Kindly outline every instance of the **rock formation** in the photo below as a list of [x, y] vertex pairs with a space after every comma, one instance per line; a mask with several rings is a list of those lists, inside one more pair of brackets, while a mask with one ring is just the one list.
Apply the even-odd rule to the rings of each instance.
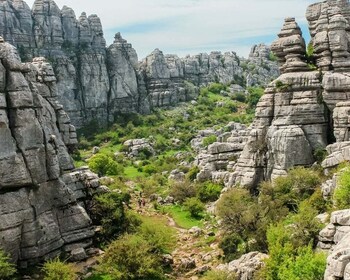
[[[320, 149], [327, 149], [328, 155], [322, 164], [326, 171], [338, 165], [345, 160], [350, 160], [350, 137], [349, 133], [350, 125], [349, 117], [350, 107], [349, 99], [350, 87], [350, 62], [349, 58], [350, 44], [350, 3], [346, 0], [329, 0], [311, 5], [307, 10], [306, 16], [309, 22], [311, 37], [311, 46], [309, 50], [314, 52], [315, 65], [310, 67], [311, 60], [307, 57], [305, 43], [300, 30], [294, 18], [287, 18], [277, 39], [272, 45], [272, 50], [275, 54], [279, 63], [281, 75], [269, 85], [257, 106], [256, 116], [251, 128], [250, 135], [239, 159], [230, 176], [229, 188], [238, 184], [252, 188], [256, 188], [257, 184], [263, 180], [273, 179], [278, 176], [286, 174], [287, 170], [294, 166], [311, 166], [315, 161], [314, 154]], [[350, 279], [349, 228], [349, 210], [332, 213], [331, 222], [320, 234], [320, 248], [330, 251], [325, 278], [327, 280], [342, 279]], [[324, 196], [329, 197], [336, 186], [336, 176], [322, 186]]]
[[[192, 147], [198, 154], [195, 160], [195, 165], [198, 166], [200, 171], [197, 176], [197, 181], [203, 181], [212, 180], [216, 182], [227, 182], [229, 176], [247, 141], [249, 134], [249, 130], [246, 126], [239, 123], [232, 122], [218, 130], [208, 129], [199, 132], [198, 136], [191, 141]], [[207, 147], [203, 147], [202, 143], [205, 138], [212, 135], [217, 136], [217, 141]]]
[[287, 18], [278, 39], [273, 43], [272, 48], [277, 57], [282, 75], [268, 86], [256, 109], [256, 117], [251, 127], [250, 136], [246, 145], [231, 177], [229, 185], [239, 184], [254, 187], [262, 180], [284, 175], [289, 168], [300, 165], [308, 166], [314, 163], [313, 153], [316, 149], [323, 148], [328, 144], [327, 133], [329, 120], [327, 115], [328, 109], [322, 100], [322, 75], [317, 71], [308, 71], [305, 55], [306, 51], [304, 40], [299, 27], [293, 18]]
[[244, 86], [265, 85], [274, 77], [278, 75], [277, 64], [269, 60], [270, 49], [263, 45], [253, 47], [249, 60], [239, 58], [235, 53], [224, 53], [216, 52], [194, 56], [189, 56], [182, 59], [174, 55], [165, 55], [157, 49], [143, 61], [139, 64], [136, 52], [128, 42], [117, 33], [113, 44], [107, 48], [100, 19], [95, 15], [88, 16], [84, 13], [77, 19], [73, 10], [65, 6], [60, 10], [53, 0], [35, 0], [32, 11], [23, 0], [5, 0], [0, 2], [0, 33], [7, 41], [16, 46], [22, 59], [30, 61], [34, 56], [43, 56], [52, 61], [57, 79], [57, 88], [58, 98], [75, 126], [80, 127], [94, 121], [103, 125], [114, 120], [116, 114], [136, 112], [141, 113], [148, 113], [153, 107], [172, 106], [179, 102], [189, 100], [197, 96], [199, 86], [206, 85], [210, 82], [238, 83]]
[[68, 253], [76, 248], [85, 248], [91, 244], [91, 239], [94, 235], [89, 216], [84, 208], [89, 190], [98, 189], [99, 183], [96, 176], [87, 170], [81, 171], [74, 171], [73, 162], [68, 152], [77, 142], [75, 128], [71, 125], [70, 120], [57, 99], [57, 86], [52, 67], [44, 58], [35, 58], [32, 63], [22, 64], [15, 47], [7, 43], [0, 37], [0, 215], [0, 246], [10, 253], [13, 261], [19, 261], [23, 267], [48, 257], [56, 256], [63, 250]]

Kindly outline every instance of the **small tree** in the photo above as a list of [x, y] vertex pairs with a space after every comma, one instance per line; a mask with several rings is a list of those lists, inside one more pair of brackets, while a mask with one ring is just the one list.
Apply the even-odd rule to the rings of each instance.
[[201, 216], [205, 209], [205, 208], [204, 204], [197, 198], [193, 197], [192, 198], [188, 198], [184, 203], [184, 208], [188, 211], [189, 211], [192, 217], [197, 218]]
[[123, 167], [123, 166], [118, 164], [113, 158], [113, 155], [108, 155], [100, 153], [94, 156], [90, 159], [88, 163], [89, 167], [93, 172], [97, 173], [102, 176], [105, 175], [111, 176], [115, 175], [119, 175], [123, 173], [124, 172]]

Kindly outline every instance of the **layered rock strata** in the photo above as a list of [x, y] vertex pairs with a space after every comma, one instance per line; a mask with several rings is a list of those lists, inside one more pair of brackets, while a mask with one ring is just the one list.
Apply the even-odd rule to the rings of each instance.
[[157, 49], [140, 64], [136, 52], [128, 42], [117, 33], [113, 44], [107, 48], [100, 19], [95, 15], [88, 16], [83, 12], [77, 20], [74, 10], [66, 6], [60, 9], [53, 0], [35, 0], [32, 11], [23, 0], [5, 0], [0, 2], [0, 34], [10, 43], [17, 46], [22, 59], [30, 61], [34, 56], [44, 56], [52, 61], [57, 79], [57, 86], [58, 98], [75, 126], [81, 127], [92, 122], [98, 123], [103, 125], [114, 120], [116, 115], [126, 113], [148, 113], [153, 107], [170, 106], [195, 98], [198, 94], [198, 87], [217, 81], [228, 83], [238, 83], [244, 86], [267, 84], [272, 76], [276, 77], [278, 72], [276, 63], [269, 60], [269, 48], [263, 45], [255, 46], [252, 50], [251, 57], [247, 60], [241, 59], [234, 53], [224, 53], [216, 52], [186, 57], [182, 59], [174, 55], [165, 55]]
[[272, 44], [272, 50], [276, 55], [280, 65], [281, 76], [269, 85], [257, 106], [255, 119], [252, 125], [248, 143], [244, 148], [232, 175], [228, 186], [239, 184], [255, 188], [260, 181], [284, 175], [289, 168], [302, 165], [307, 166], [313, 164], [314, 160], [313, 154], [316, 149], [323, 148], [328, 144], [327, 132], [329, 120], [328, 109], [322, 100], [322, 75], [317, 71], [308, 71], [305, 57], [306, 49], [304, 40], [299, 27], [293, 18], [287, 18], [279, 35], [279, 39]]
[[11, 254], [13, 261], [19, 261], [23, 267], [37, 261], [60, 254], [62, 250], [69, 252], [77, 248], [84, 248], [91, 245], [91, 239], [94, 235], [89, 216], [84, 208], [87, 198], [88, 186], [91, 191], [99, 187], [97, 176], [86, 171], [74, 171], [73, 161], [67, 151], [77, 143], [75, 128], [71, 125], [70, 120], [57, 99], [56, 80], [51, 65], [42, 58], [35, 58], [32, 63], [22, 64], [15, 47], [7, 43], [0, 37], [0, 221], [0, 247]]
[[[327, 171], [343, 162], [350, 159], [349, 119], [350, 105], [348, 101], [350, 89], [349, 71], [350, 21], [350, 2], [345, 0], [328, 0], [310, 6], [307, 11], [306, 16], [309, 22], [311, 37], [311, 45], [308, 52], [313, 51], [315, 65], [310, 65], [313, 60], [306, 55], [306, 48], [300, 29], [293, 18], [287, 18], [277, 40], [272, 45], [272, 50], [276, 55], [280, 66], [281, 76], [271, 83], [267, 88], [257, 107], [255, 120], [252, 125], [248, 142], [244, 148], [231, 176], [228, 186], [241, 185], [254, 188], [263, 180], [269, 180], [286, 173], [288, 169], [297, 166], [311, 166], [315, 161], [314, 155], [320, 149], [326, 149], [329, 155], [321, 164]], [[349, 210], [332, 213], [331, 222], [320, 234], [320, 248], [330, 251], [325, 276], [326, 280], [336, 280], [350, 279], [349, 220]], [[322, 187], [323, 193], [326, 198], [331, 196], [336, 186], [337, 176], [326, 182]]]
[[[227, 182], [229, 176], [247, 141], [249, 134], [249, 129], [244, 125], [233, 122], [218, 130], [208, 130], [200, 131], [198, 136], [191, 141], [192, 148], [197, 151], [198, 155], [195, 159], [194, 164], [199, 167], [200, 171], [197, 176], [197, 181], [203, 181], [212, 180], [216, 182]], [[217, 136], [217, 141], [207, 147], [203, 147], [203, 141], [206, 137], [213, 135]]]

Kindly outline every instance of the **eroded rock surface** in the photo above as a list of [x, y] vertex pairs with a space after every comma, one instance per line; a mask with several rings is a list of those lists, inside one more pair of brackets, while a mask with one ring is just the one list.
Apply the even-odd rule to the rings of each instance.
[[100, 187], [97, 176], [87, 170], [74, 171], [73, 162], [68, 152], [77, 142], [75, 128], [71, 125], [70, 120], [57, 99], [56, 80], [52, 67], [44, 58], [35, 58], [32, 63], [22, 64], [15, 48], [0, 38], [0, 192], [0, 246], [10, 253], [13, 260], [18, 261], [24, 266], [46, 258], [56, 256], [63, 250], [68, 253], [76, 248], [85, 248], [91, 244], [94, 233], [89, 216], [84, 208], [87, 202], [88, 193]]
[[277, 64], [269, 59], [270, 49], [264, 45], [254, 46], [248, 60], [239, 57], [233, 52], [224, 53], [216, 52], [181, 58], [175, 55], [165, 55], [157, 49], [139, 64], [136, 52], [128, 42], [117, 33], [113, 44], [107, 48], [103, 33], [101, 22], [97, 15], [88, 15], [84, 12], [77, 19], [73, 10], [65, 5], [61, 10], [53, 0], [35, 0], [32, 11], [23, 0], [5, 0], [0, 2], [0, 35], [12, 44], [18, 47], [19, 53], [23, 60], [31, 61], [32, 57], [43, 56], [53, 61], [54, 70], [57, 78], [57, 94], [60, 102], [76, 127], [81, 127], [94, 121], [101, 125], [114, 121], [116, 115], [126, 113], [148, 113], [154, 107], [172, 106], [182, 101], [194, 99], [198, 94], [198, 88], [212, 82], [235, 83], [245, 86], [264, 85], [271, 81], [271, 77], [277, 77], [278, 73]]
[[[349, 117], [350, 107], [349, 99], [350, 87], [350, 62], [349, 58], [350, 34], [350, 3], [346, 0], [328, 0], [323, 2], [312, 4], [307, 10], [306, 16], [309, 23], [311, 38], [311, 46], [308, 51], [314, 49], [314, 65], [310, 65], [313, 61], [306, 56], [306, 46], [300, 30], [294, 18], [287, 18], [277, 39], [271, 47], [277, 58], [280, 67], [281, 75], [269, 85], [257, 106], [256, 116], [251, 128], [249, 139], [230, 177], [229, 186], [241, 185], [254, 188], [263, 180], [269, 180], [285, 174], [289, 168], [296, 166], [311, 166], [317, 159], [313, 156], [321, 149], [327, 149], [328, 157], [321, 163], [327, 172], [341, 163], [350, 159]], [[319, 248], [330, 251], [325, 277], [326, 280], [339, 280], [350, 279], [349, 216], [349, 209], [332, 213], [331, 222], [320, 234]], [[331, 197], [337, 184], [337, 175], [331, 180], [327, 181], [322, 187], [323, 194], [325, 198]]]

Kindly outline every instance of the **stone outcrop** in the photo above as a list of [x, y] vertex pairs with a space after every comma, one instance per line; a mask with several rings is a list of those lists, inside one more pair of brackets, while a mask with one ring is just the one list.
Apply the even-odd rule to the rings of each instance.
[[318, 247], [322, 249], [330, 252], [330, 253], [327, 259], [327, 269], [325, 275], [325, 280], [341, 279], [349, 279], [350, 267], [350, 254], [349, 256], [350, 248], [350, 210], [343, 210], [332, 213], [330, 223], [326, 228], [321, 231], [319, 237], [319, 242]]
[[[299, 27], [293, 18], [287, 18], [277, 39], [272, 45], [272, 50], [275, 54], [279, 63], [281, 75], [269, 85], [257, 106], [256, 116], [251, 128], [249, 139], [230, 177], [229, 186], [242, 185], [255, 189], [260, 181], [273, 179], [278, 176], [285, 175], [288, 169], [297, 166], [311, 166], [315, 161], [314, 155], [320, 149], [327, 149], [328, 155], [322, 164], [327, 172], [341, 163], [350, 159], [349, 117], [350, 107], [349, 99], [350, 85], [349, 67], [350, 25], [350, 3], [346, 0], [328, 0], [321, 3], [314, 4], [309, 7], [306, 14], [309, 24], [311, 36], [311, 45], [308, 52], [313, 51], [313, 59], [306, 56], [306, 46]], [[336, 280], [350, 279], [350, 259], [349, 236], [350, 228], [349, 209], [332, 213], [331, 222], [320, 234], [319, 247], [330, 252], [327, 263], [327, 269], [325, 275], [326, 280]], [[321, 186], [325, 198], [331, 197], [337, 184], [337, 175]], [[309, 65], [314, 61], [315, 65]]]
[[[197, 137], [191, 141], [192, 147], [199, 153], [195, 160], [194, 164], [199, 167], [199, 172], [197, 175], [197, 180], [200, 181], [212, 180], [218, 182], [227, 182], [230, 173], [241, 153], [245, 145], [248, 138], [249, 132], [248, 128], [244, 125], [233, 122], [218, 130], [210, 130], [200, 131]], [[215, 135], [218, 141], [206, 147], [203, 147], [203, 140], [210, 135]]]
[[15, 47], [7, 43], [0, 37], [0, 216], [0, 246], [10, 253], [13, 261], [19, 261], [22, 266], [58, 255], [63, 250], [68, 253], [77, 248], [83, 249], [92, 244], [91, 238], [95, 235], [89, 216], [84, 208], [88, 202], [87, 196], [99, 188], [98, 177], [87, 170], [74, 171], [73, 162], [68, 152], [77, 142], [75, 128], [71, 125], [70, 120], [57, 99], [56, 80], [52, 67], [44, 58], [35, 58], [32, 63], [22, 64]]
[[228, 264], [224, 265], [220, 265], [217, 269], [219, 270], [231, 272], [238, 278], [236, 279], [252, 280], [254, 279], [254, 275], [265, 265], [264, 260], [269, 257], [268, 256], [268, 255], [258, 252], [251, 252], [249, 253], [244, 255], [240, 258], [231, 262]]
[[280, 66], [281, 76], [269, 85], [257, 107], [256, 113], [248, 143], [245, 147], [231, 176], [229, 186], [239, 184], [254, 187], [262, 180], [271, 179], [285, 174], [288, 169], [294, 166], [311, 166], [315, 160], [313, 154], [320, 149], [325, 149], [327, 145], [334, 144], [327, 148], [329, 155], [323, 164], [324, 168], [332, 168], [348, 158], [349, 124], [349, 107], [348, 98], [350, 81], [347, 65], [348, 61], [349, 31], [349, 2], [331, 0], [311, 5], [308, 9], [306, 16], [309, 22], [316, 66], [312, 67], [308, 65], [305, 42], [300, 29], [294, 18], [287, 18], [277, 40], [270, 46], [276, 56]]
[[175, 55], [163, 55], [162, 51], [156, 50], [139, 64], [136, 52], [128, 42], [117, 33], [113, 44], [107, 48], [100, 19], [95, 15], [88, 16], [83, 12], [77, 20], [74, 10], [65, 6], [60, 10], [53, 0], [36, 0], [31, 10], [23, 0], [5, 0], [0, 2], [0, 35], [13, 45], [17, 46], [19, 53], [23, 60], [29, 61], [34, 57], [43, 56], [52, 61], [57, 79], [57, 90], [58, 98], [75, 126], [81, 127], [93, 121], [103, 125], [114, 120], [116, 115], [126, 113], [148, 113], [153, 107], [172, 106], [179, 102], [194, 99], [198, 94], [198, 87], [217, 81], [225, 83], [237, 83], [244, 86], [265, 85], [274, 77], [278, 75], [277, 65], [269, 59], [270, 49], [265, 45], [254, 46], [248, 60], [240, 58], [233, 52], [227, 53], [214, 52], [210, 54], [202, 54], [180, 58]]

